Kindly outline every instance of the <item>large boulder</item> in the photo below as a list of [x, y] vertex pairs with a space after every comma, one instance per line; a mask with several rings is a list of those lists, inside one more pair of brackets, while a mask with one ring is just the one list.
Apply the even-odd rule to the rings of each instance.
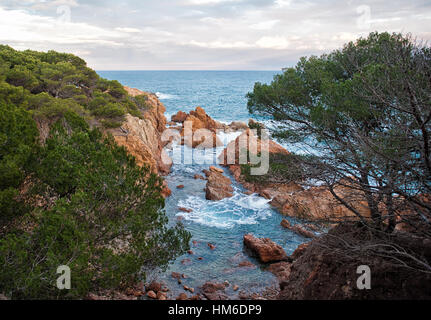
[[263, 263], [267, 263], [283, 261], [287, 261], [288, 257], [286, 253], [282, 247], [271, 240], [267, 238], [257, 238], [250, 234], [244, 235], [244, 244], [252, 253], [256, 255], [259, 260]]
[[206, 200], [212, 200], [216, 201], [221, 200], [225, 198], [229, 198], [233, 196], [233, 189], [231, 185], [232, 184], [231, 180], [227, 177], [222, 174], [223, 170], [215, 167], [211, 167], [208, 173], [208, 180], [206, 186]]

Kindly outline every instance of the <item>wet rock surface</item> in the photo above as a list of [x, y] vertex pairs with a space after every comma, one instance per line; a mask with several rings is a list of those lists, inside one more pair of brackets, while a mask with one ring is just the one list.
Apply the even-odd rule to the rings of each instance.
[[244, 246], [250, 250], [262, 263], [266, 263], [284, 261], [288, 260], [288, 256], [282, 247], [274, 242], [267, 238], [257, 238], [250, 234], [244, 236]]

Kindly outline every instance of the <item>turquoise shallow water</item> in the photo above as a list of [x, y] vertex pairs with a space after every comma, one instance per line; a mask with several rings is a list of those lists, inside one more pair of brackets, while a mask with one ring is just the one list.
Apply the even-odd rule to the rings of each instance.
[[[267, 237], [279, 244], [290, 254], [306, 239], [281, 227], [280, 223], [283, 218], [278, 212], [272, 209], [266, 200], [256, 195], [245, 195], [241, 186], [234, 182], [235, 193], [232, 198], [214, 202], [205, 200], [205, 187], [206, 181], [193, 179], [195, 174], [202, 174], [202, 169], [208, 169], [213, 160], [224, 148], [213, 149], [209, 152], [187, 149], [183, 146], [175, 146], [173, 150], [168, 150], [175, 162], [171, 174], [166, 178], [173, 194], [166, 202], [166, 211], [172, 225], [180, 219], [192, 234], [195, 244], [191, 244], [193, 255], [185, 254], [172, 263], [166, 272], [150, 275], [166, 283], [171, 290], [170, 295], [174, 298], [184, 290], [171, 276], [172, 271], [187, 275], [187, 279], [183, 279], [183, 284], [196, 289], [207, 281], [228, 282], [238, 285], [243, 292], [258, 292], [277, 284], [275, 277], [244, 251], [242, 241], [244, 234], [251, 233], [259, 237]], [[126, 85], [147, 91], [158, 92], [161, 101], [166, 105], [168, 118], [179, 110], [188, 111], [193, 109], [198, 105], [202, 106], [210, 116], [220, 121], [229, 122], [239, 120], [245, 121], [250, 118], [246, 106], [245, 94], [251, 90], [255, 81], [270, 82], [275, 72], [220, 72], [192, 71], [170, 72], [166, 71], [130, 72], [120, 72], [98, 72], [103, 77], [117, 80]], [[193, 153], [193, 164], [185, 165], [175, 158], [186, 150]], [[238, 263], [247, 260], [256, 264], [256, 268], [239, 268]], [[235, 134], [220, 136], [225, 144], [235, 138]], [[192, 213], [179, 212], [178, 207], [193, 209]], [[234, 299], [238, 295], [228, 288], [227, 293]], [[210, 250], [208, 243], [215, 245], [216, 250]], [[184, 185], [185, 189], [177, 189], [177, 185]], [[235, 181], [226, 169], [225, 174]]]

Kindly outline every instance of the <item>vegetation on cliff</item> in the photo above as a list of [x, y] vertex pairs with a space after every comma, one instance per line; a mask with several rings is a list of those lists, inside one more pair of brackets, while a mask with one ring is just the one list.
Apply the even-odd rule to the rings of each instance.
[[[168, 229], [161, 190], [162, 180], [145, 166], [138, 166], [134, 158], [127, 153], [125, 148], [118, 147], [111, 135], [103, 135], [97, 126], [115, 126], [121, 123], [126, 112], [141, 117], [147, 105], [146, 95], [130, 97], [119, 83], [102, 79], [79, 58], [72, 55], [53, 52], [43, 53], [31, 51], [20, 52], [1, 45], [0, 50], [0, 282], [0, 292], [11, 298], [80, 298], [102, 289], [120, 289], [133, 285], [154, 267], [164, 267], [174, 258], [188, 249], [190, 236], [180, 224]], [[57, 268], [65, 264], [71, 268], [71, 290], [58, 290], [56, 286]], [[47, 124], [48, 130], [44, 138], [40, 133]]]

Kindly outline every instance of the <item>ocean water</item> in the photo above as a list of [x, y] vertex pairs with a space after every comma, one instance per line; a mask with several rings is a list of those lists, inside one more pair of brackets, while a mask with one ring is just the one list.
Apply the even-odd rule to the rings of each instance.
[[[242, 241], [245, 234], [251, 233], [258, 237], [267, 237], [279, 244], [290, 254], [306, 239], [280, 226], [283, 216], [271, 208], [269, 201], [256, 195], [246, 195], [241, 185], [237, 184], [226, 169], [225, 174], [233, 180], [234, 197], [220, 201], [209, 201], [205, 199], [205, 187], [206, 181], [193, 179], [195, 174], [203, 174], [202, 170], [208, 168], [225, 147], [221, 147], [208, 150], [192, 150], [185, 146], [176, 145], [166, 151], [174, 160], [171, 174], [166, 178], [173, 193], [167, 200], [165, 209], [171, 225], [180, 220], [192, 234], [194, 243], [190, 244], [193, 255], [185, 254], [174, 261], [165, 272], [157, 272], [149, 276], [163, 282], [170, 288], [169, 296], [174, 299], [185, 290], [171, 276], [172, 271], [187, 275], [182, 284], [197, 289], [207, 281], [223, 282], [228, 280], [231, 285], [226, 291], [231, 298], [238, 298], [238, 292], [250, 293], [261, 292], [267, 288], [279, 286], [276, 278], [265, 270], [267, 266], [261, 265], [244, 250]], [[270, 82], [275, 72], [231, 72], [177, 71], [117, 72], [98, 72], [103, 77], [117, 80], [126, 85], [147, 91], [156, 92], [167, 108], [168, 117], [180, 110], [189, 111], [199, 105], [203, 107], [211, 117], [224, 122], [241, 120], [246, 121], [251, 117], [247, 111], [245, 95], [252, 89], [255, 82]], [[219, 135], [225, 145], [236, 138], [238, 133]], [[255, 264], [256, 268], [239, 268], [237, 264], [246, 260]], [[192, 154], [192, 163], [185, 165], [180, 160], [187, 154]], [[192, 213], [185, 213], [178, 210], [179, 206], [192, 209]], [[240, 289], [237, 293], [232, 290], [232, 285], [238, 285]], [[208, 248], [209, 243], [216, 246], [215, 251]], [[184, 185], [185, 189], [177, 189], [177, 185]], [[295, 219], [290, 219], [292, 223], [296, 223]]]
[[105, 78], [112, 80], [117, 80], [121, 83], [128, 86], [151, 92], [156, 93], [167, 109], [167, 114], [169, 117], [179, 111], [189, 112], [199, 106], [203, 107], [210, 116], [215, 119], [223, 122], [240, 121], [247, 121], [251, 117], [248, 112], [247, 107], [247, 100], [244, 96], [252, 90], [255, 82], [269, 83], [277, 72], [273, 71], [99, 71], [98, 74]]

